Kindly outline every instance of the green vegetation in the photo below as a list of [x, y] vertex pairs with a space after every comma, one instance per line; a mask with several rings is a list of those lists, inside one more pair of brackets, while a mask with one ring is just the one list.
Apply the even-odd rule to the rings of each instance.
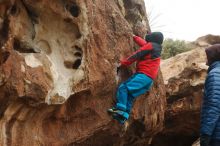
[[194, 47], [191, 44], [186, 42], [182, 40], [181, 40], [165, 39], [163, 43], [162, 59], [167, 59], [176, 55], [180, 53], [182, 53], [190, 50]]

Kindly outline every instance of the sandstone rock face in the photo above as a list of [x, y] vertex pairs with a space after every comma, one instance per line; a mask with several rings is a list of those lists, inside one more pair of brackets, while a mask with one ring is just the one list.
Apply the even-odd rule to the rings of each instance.
[[0, 118], [0, 145], [5, 146], [57, 146], [70, 145], [79, 146], [94, 145], [98, 146], [109, 145], [147, 145], [151, 138], [162, 129], [163, 125], [165, 108], [166, 104], [163, 80], [160, 73], [149, 95], [145, 95], [139, 98], [135, 103], [129, 122], [130, 123], [126, 132], [121, 132], [122, 127], [107, 115], [106, 109], [112, 106], [118, 82], [123, 80], [129, 76], [129, 70], [124, 70], [125, 75], [116, 76], [116, 65], [119, 59], [126, 56], [132, 52], [134, 44], [132, 38], [132, 33], [138, 34], [143, 36], [146, 31], [150, 30], [146, 16], [144, 2], [139, 0], [95, 0], [91, 1], [69, 0], [55, 0], [51, 1], [47, 0], [2, 0], [0, 3]]
[[194, 43], [194, 44], [205, 47], [211, 45], [215, 44], [220, 43], [220, 36], [216, 35], [209, 34], [198, 38]]
[[172, 58], [162, 61], [161, 68], [166, 85], [167, 95], [167, 102], [168, 104], [165, 116], [165, 127], [163, 131], [154, 139], [155, 146], [169, 146], [173, 145], [178, 146], [182, 146], [191, 145], [199, 136], [200, 112], [201, 103], [203, 94], [203, 88], [207, 72], [208, 66], [205, 65], [206, 61], [206, 57], [204, 48], [199, 47], [191, 51], [180, 54]]

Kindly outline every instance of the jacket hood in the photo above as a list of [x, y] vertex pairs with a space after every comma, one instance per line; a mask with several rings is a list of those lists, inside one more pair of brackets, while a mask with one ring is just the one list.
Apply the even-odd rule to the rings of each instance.
[[152, 42], [160, 44], [164, 43], [163, 42], [163, 38], [164, 40], [163, 34], [160, 32], [154, 32], [149, 34], [148, 33], [145, 37], [145, 40], [148, 42]]
[[210, 65], [214, 62], [217, 61], [220, 61], [220, 44], [216, 44], [211, 46], [207, 48], [206, 47], [205, 53], [206, 51], [207, 61], [207, 65], [211, 66]]

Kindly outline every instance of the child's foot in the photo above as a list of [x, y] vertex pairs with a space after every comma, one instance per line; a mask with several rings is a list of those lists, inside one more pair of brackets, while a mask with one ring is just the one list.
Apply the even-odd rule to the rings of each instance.
[[118, 121], [120, 122], [118, 123], [124, 124], [127, 119], [128, 121], [129, 115], [128, 113], [121, 110], [117, 109], [114, 107], [112, 108], [111, 108], [107, 110], [109, 114], [111, 114], [115, 120], [116, 119]]
[[117, 112], [117, 110], [119, 110], [114, 107], [111, 108], [106, 111], [110, 114], [118, 113]]
[[112, 115], [113, 119], [117, 120], [120, 124], [124, 124], [125, 123], [127, 119], [122, 116], [118, 114], [115, 113]]

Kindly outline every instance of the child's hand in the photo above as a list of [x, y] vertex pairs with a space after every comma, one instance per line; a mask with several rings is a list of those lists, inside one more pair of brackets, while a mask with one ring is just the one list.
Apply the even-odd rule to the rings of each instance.
[[117, 75], [119, 73], [120, 69], [125, 68], [125, 66], [120, 63], [119, 64], [117, 67]]
[[117, 70], [117, 75], [119, 73], [120, 67], [118, 65], [116, 72]]
[[129, 32], [129, 36], [133, 36], [132, 37], [136, 36], [133, 32]]
[[120, 70], [122, 65], [121, 64], [120, 62], [117, 67], [117, 74], [118, 74]]

